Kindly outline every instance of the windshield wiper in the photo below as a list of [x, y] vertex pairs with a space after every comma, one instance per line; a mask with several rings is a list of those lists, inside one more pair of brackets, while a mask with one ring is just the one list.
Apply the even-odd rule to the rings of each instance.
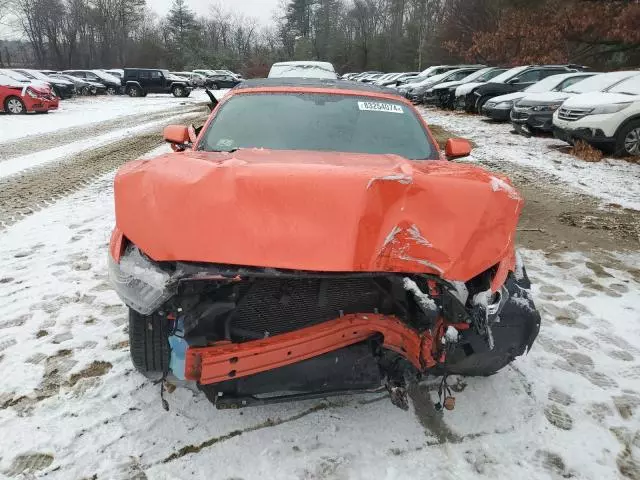
[[239, 148], [232, 148], [234, 149], [226, 150], [219, 150], [215, 149], [211, 150], [207, 150], [208, 152], [217, 153], [233, 153], [241, 149]]

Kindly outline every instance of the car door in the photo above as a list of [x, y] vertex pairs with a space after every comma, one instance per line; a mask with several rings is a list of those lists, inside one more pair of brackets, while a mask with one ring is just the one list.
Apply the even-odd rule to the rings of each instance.
[[154, 70], [150, 72], [150, 84], [149, 82], [150, 87], [148, 90], [151, 92], [160, 93], [165, 90], [165, 80], [164, 76], [162, 72], [158, 70]]

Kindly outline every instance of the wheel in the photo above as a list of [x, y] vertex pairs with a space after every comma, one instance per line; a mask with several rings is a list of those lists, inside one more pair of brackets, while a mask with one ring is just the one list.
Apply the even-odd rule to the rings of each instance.
[[[131, 97], [137, 97], [144, 96], [141, 94], [143, 94], [142, 90], [139, 87], [135, 86], [131, 86], [128, 90], [128, 95]], [[107, 90], [107, 94], [109, 91], [110, 90]]]
[[82, 94], [80, 95], [85, 95], [87, 96], [91, 94], [91, 87], [89, 86], [86, 86], [82, 87], [80, 93]]
[[12, 114], [22, 114], [26, 113], [26, 108], [24, 104], [20, 98], [13, 96], [8, 98], [7, 98], [5, 102], [4, 109], [7, 113]]
[[143, 316], [133, 310], [129, 309], [129, 323], [128, 334], [131, 360], [135, 368], [146, 377], [152, 380], [160, 380], [169, 369], [170, 349], [168, 339], [169, 325], [167, 320], [158, 316]]
[[640, 120], [635, 120], [624, 126], [618, 133], [616, 137], [615, 155], [620, 156], [629, 156], [640, 157]]
[[210, 88], [213, 90], [219, 90], [219, 88], [218, 84], [214, 82], [215, 83], [212, 83]]
[[482, 113], [482, 107], [490, 100], [490, 96], [482, 96], [477, 100], [476, 105], [476, 112], [480, 114]]
[[174, 96], [175, 97], [180, 97], [184, 96], [184, 88], [180, 86], [177, 86], [172, 89], [172, 92]]
[[117, 94], [117, 89], [113, 86], [108, 86], [106, 90], [106, 93], [109, 95], [113, 95]]

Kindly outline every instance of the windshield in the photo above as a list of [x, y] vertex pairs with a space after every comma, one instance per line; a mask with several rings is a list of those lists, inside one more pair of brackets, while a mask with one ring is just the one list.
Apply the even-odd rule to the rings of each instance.
[[522, 67], [517, 67], [510, 69], [495, 77], [491, 81], [495, 83], [503, 83], [519, 73], [530, 67], [527, 66], [520, 66]]
[[12, 79], [17, 81], [30, 83], [31, 79], [21, 73], [9, 70], [3, 70], [2, 73], [3, 74], [8, 77]]
[[203, 136], [198, 150], [211, 151], [231, 151], [242, 148], [264, 148], [276, 150], [300, 150], [346, 152], [374, 154], [396, 154], [409, 159], [439, 159], [438, 150], [430, 141], [421, 123], [411, 109], [405, 105], [391, 100], [379, 100], [363, 96], [303, 93], [299, 94], [245, 94], [234, 96], [224, 104]]
[[631, 76], [639, 74], [637, 72], [627, 71], [625, 72], [614, 72], [596, 75], [573, 85], [571, 85], [563, 90], [564, 92], [580, 94], [584, 93], [601, 91]]
[[[493, 79], [504, 72], [505, 72], [505, 69], [493, 69], [489, 71], [480, 76], [475, 80], [473, 81], [480, 82], [487, 82]], [[467, 79], [465, 79], [465, 82], [467, 83], [471, 82]]]
[[619, 83], [608, 90], [611, 93], [619, 93], [631, 95], [640, 95], [640, 75], [635, 75], [634, 77], [630, 78]]
[[6, 86], [11, 85], [13, 85], [17, 83], [21, 83], [19, 81], [9, 76], [2, 74], [5, 72], [1, 73], [0, 74], [0, 85]]
[[37, 79], [47, 81], [50, 79], [47, 76], [37, 71], [31, 70], [27, 72], [28, 74], [29, 75]]
[[530, 93], [539, 93], [552, 91], [556, 87], [560, 84], [568, 77], [564, 74], [560, 75], [554, 75], [546, 78], [524, 89], [525, 92]]

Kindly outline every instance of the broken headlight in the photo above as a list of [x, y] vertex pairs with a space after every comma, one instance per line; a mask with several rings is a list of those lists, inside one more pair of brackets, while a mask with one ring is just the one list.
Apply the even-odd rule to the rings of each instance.
[[126, 248], [118, 264], [109, 254], [109, 275], [111, 283], [119, 296], [127, 306], [143, 315], [150, 315], [175, 294], [176, 286], [172, 275], [161, 269], [159, 265], [151, 260], [136, 247], [130, 244]]

